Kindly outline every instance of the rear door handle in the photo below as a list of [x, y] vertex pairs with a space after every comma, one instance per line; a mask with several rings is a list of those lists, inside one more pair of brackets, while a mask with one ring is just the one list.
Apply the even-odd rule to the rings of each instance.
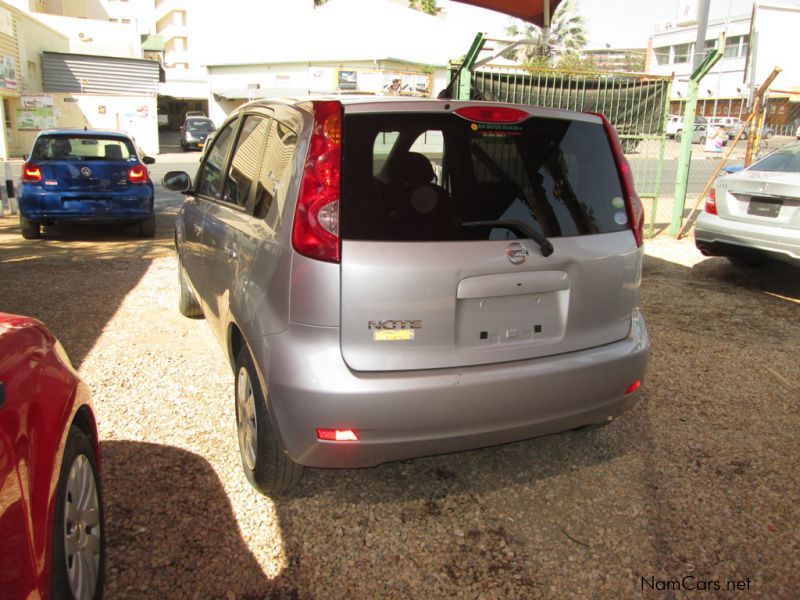
[[238, 252], [236, 248], [235, 244], [230, 242], [225, 245], [225, 253], [227, 257], [231, 260], [236, 260], [238, 257]]

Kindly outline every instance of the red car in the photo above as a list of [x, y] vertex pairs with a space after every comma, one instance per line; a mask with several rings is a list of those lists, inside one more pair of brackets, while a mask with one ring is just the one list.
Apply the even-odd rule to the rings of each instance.
[[35, 319], [0, 313], [0, 599], [47, 598], [96, 598], [101, 596], [104, 567], [104, 531], [99, 472], [100, 458], [97, 428], [88, 389], [76, 373], [59, 342], [45, 326]]

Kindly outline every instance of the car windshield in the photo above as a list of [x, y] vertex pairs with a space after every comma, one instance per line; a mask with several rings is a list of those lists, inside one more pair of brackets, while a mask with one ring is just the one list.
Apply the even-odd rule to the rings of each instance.
[[749, 171], [777, 172], [800, 173], [800, 144], [794, 144], [784, 148], [773, 153], [750, 167]]
[[215, 127], [213, 123], [210, 119], [191, 119], [187, 121], [187, 130], [199, 132], [208, 133], [215, 131]]
[[56, 135], [41, 135], [36, 141], [31, 156], [31, 161], [58, 160], [129, 160], [136, 157], [133, 143], [128, 139], [117, 137], [112, 137], [73, 135]]

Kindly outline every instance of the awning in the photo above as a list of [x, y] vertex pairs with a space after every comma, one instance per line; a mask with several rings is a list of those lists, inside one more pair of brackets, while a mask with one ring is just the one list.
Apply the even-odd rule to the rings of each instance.
[[[544, 26], [544, 19], [545, 5], [548, 4], [547, 0], [455, 0], [455, 1], [495, 11], [533, 23], [539, 26]], [[551, 18], [561, 0], [549, 0], [549, 13]]]

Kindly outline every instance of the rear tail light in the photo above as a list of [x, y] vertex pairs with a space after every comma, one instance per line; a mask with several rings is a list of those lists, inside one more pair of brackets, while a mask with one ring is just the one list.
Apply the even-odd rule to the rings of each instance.
[[340, 197], [342, 105], [337, 101], [313, 101], [314, 124], [295, 213], [292, 235], [292, 245], [297, 252], [313, 259], [336, 263], [340, 262], [339, 205]]
[[623, 152], [617, 132], [604, 115], [599, 113], [592, 113], [601, 118], [610, 144], [622, 185], [630, 225], [638, 246], [643, 246], [643, 240], [644, 210], [640, 199], [635, 189], [632, 170]]
[[129, 169], [128, 176], [128, 182], [135, 184], [147, 183], [149, 179], [147, 170], [142, 164], [138, 164], [133, 166]]
[[508, 107], [474, 106], [470, 106], [457, 109], [453, 112], [458, 115], [468, 120], [477, 122], [490, 123], [518, 123], [527, 119], [532, 115], [522, 110]]
[[705, 205], [705, 212], [710, 214], [717, 215], [718, 214], [717, 209], [715, 188], [710, 188], [708, 195]]
[[42, 180], [42, 174], [39, 166], [32, 162], [28, 162], [23, 165], [22, 174], [22, 181], [30, 183], [39, 182]]
[[358, 442], [359, 440], [356, 430], [344, 429], [317, 429], [316, 431], [318, 440], [330, 441], [349, 442]]

